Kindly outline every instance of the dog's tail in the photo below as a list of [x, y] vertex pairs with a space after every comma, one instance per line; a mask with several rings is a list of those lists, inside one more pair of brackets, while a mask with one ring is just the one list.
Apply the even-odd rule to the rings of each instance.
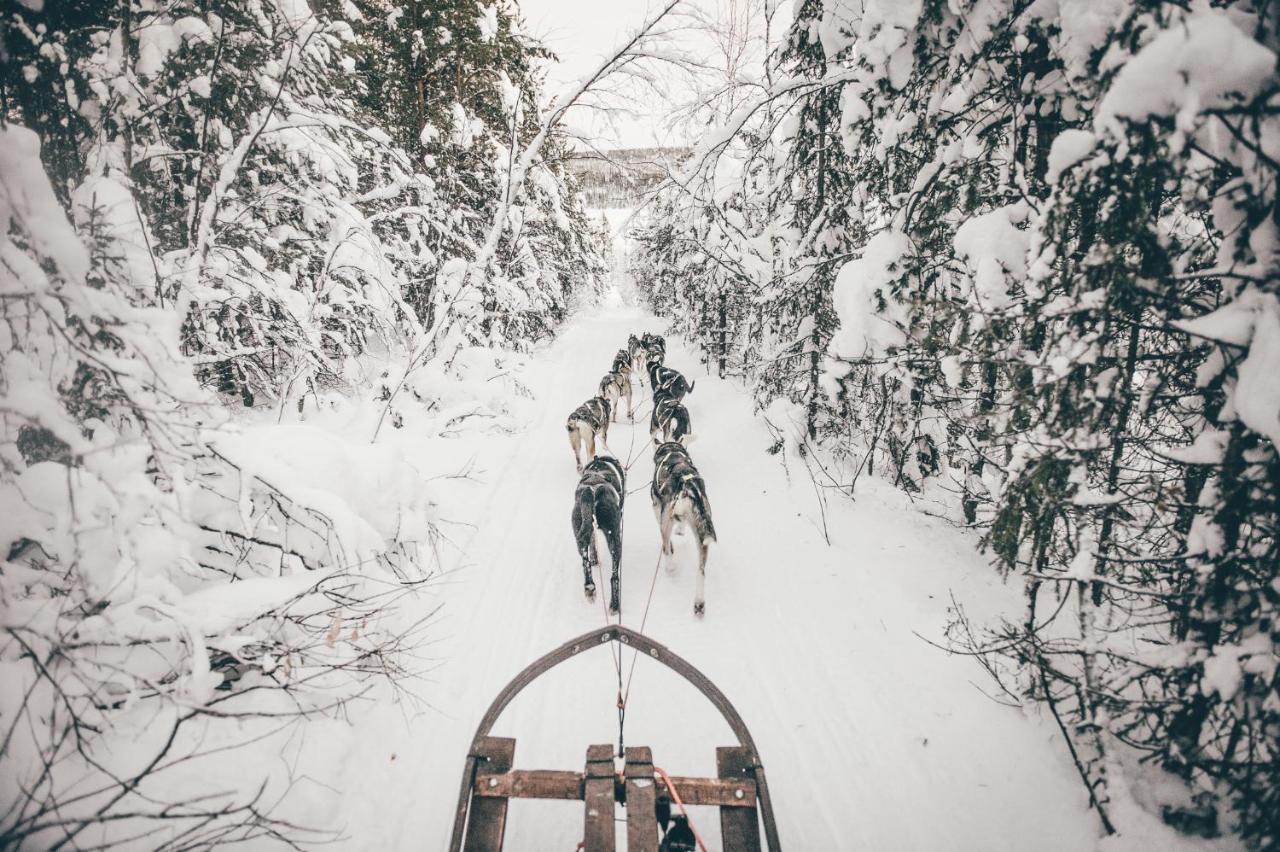
[[689, 382], [687, 393], [691, 394], [694, 389], [694, 385], [696, 384], [696, 380]]

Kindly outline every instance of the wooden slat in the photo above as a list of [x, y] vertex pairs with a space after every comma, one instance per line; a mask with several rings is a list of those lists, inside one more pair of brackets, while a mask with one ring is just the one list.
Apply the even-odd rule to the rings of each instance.
[[515, 770], [499, 774], [481, 774], [477, 776], [473, 794], [478, 797], [496, 797], [563, 800], [582, 800], [584, 796], [584, 774], [578, 772], [559, 770]]
[[626, 747], [624, 772], [627, 818], [627, 852], [658, 852], [658, 827], [656, 819], [656, 792], [652, 755], [650, 747]]
[[612, 746], [608, 743], [588, 746], [584, 784], [585, 815], [584, 824], [584, 852], [615, 852], [616, 848], [614, 819], [615, 783]]
[[[505, 773], [478, 774], [473, 787], [474, 797], [485, 797], [561, 800], [584, 800], [584, 773], [559, 770], [513, 770]], [[749, 779], [718, 779], [699, 777], [672, 776], [671, 779], [686, 804], [728, 807], [751, 808], [756, 806], [757, 785]]]
[[760, 852], [761, 846], [757, 813], [754, 778], [755, 774], [755, 760], [751, 750], [740, 746], [717, 748], [717, 772], [721, 779], [746, 782], [750, 778], [752, 789], [748, 808], [730, 808], [722, 807], [720, 811], [723, 849], [739, 852]]
[[[508, 803], [506, 798], [473, 799], [470, 810], [464, 848], [464, 852], [502, 852]], [[478, 761], [478, 771], [503, 773], [511, 768], [514, 756], [515, 739], [485, 736], [479, 739], [473, 752]]]
[[753, 781], [736, 779], [715, 779], [695, 777], [669, 776], [684, 804], [754, 809], [756, 805], [756, 786]]

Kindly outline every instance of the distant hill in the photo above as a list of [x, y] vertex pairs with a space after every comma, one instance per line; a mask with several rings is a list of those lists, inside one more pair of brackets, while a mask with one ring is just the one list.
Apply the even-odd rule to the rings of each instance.
[[647, 148], [617, 149], [603, 152], [577, 154], [568, 162], [568, 169], [574, 175], [583, 193], [585, 206], [597, 208], [620, 208], [636, 206], [648, 192], [677, 168], [692, 150], [686, 147], [651, 147]]

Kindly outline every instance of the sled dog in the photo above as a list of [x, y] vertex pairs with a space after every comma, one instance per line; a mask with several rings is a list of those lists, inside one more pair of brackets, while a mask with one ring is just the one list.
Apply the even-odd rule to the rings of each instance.
[[582, 560], [584, 576], [584, 590], [588, 598], [593, 598], [596, 590], [592, 568], [598, 564], [595, 530], [599, 529], [605, 536], [612, 564], [610, 583], [610, 610], [617, 613], [620, 609], [620, 563], [622, 551], [622, 515], [625, 496], [625, 471], [617, 459], [609, 455], [599, 455], [586, 466], [577, 485], [571, 519], [578, 550]]
[[650, 433], [655, 445], [667, 442], [678, 442], [685, 445], [692, 439], [690, 417], [687, 408], [677, 399], [660, 391], [655, 397], [650, 423]]
[[695, 534], [699, 550], [699, 560], [694, 603], [694, 613], [701, 616], [705, 610], [705, 568], [710, 544], [717, 541], [704, 482], [683, 445], [676, 442], [664, 442], [655, 451], [655, 470], [650, 495], [661, 532], [661, 549], [670, 571], [673, 566], [674, 547], [670, 538], [677, 523]]
[[664, 363], [666, 350], [664, 337], [647, 333], [641, 337], [641, 342], [645, 352], [644, 360], [646, 367], [655, 363], [660, 364]]
[[687, 381], [681, 373], [658, 362], [649, 361], [648, 372], [655, 401], [660, 394], [681, 401], [684, 396], [692, 392], [694, 384]]
[[612, 419], [616, 422], [620, 408], [619, 400], [626, 398], [628, 417], [634, 419], [634, 413], [631, 383], [626, 374], [615, 370], [607, 374], [601, 381], [599, 387], [599, 396], [607, 400], [612, 408]]
[[570, 444], [575, 454], [576, 467], [579, 472], [583, 471], [582, 451], [586, 451], [589, 460], [595, 458], [596, 454], [595, 446], [596, 436], [600, 436], [602, 443], [607, 444], [607, 436], [611, 410], [611, 405], [608, 399], [597, 396], [580, 405], [569, 417], [566, 423]]
[[616, 354], [610, 372], [621, 373], [629, 382], [632, 369], [630, 356], [628, 350], [624, 349], [620, 349]]
[[633, 373], [639, 378], [642, 388], [644, 383], [644, 373], [647, 357], [647, 350], [642, 340], [632, 333], [628, 339], [627, 349]]

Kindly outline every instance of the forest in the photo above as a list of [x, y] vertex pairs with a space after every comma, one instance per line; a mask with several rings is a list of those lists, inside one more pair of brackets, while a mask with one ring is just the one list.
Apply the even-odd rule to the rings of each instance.
[[[1053, 744], [1048, 772], [1080, 800], [987, 801], [990, 810], [1043, 807], [1088, 836], [1052, 849], [1280, 849], [1280, 3], [1264, 0], [683, 0], [610, 10], [626, 33], [611, 45], [581, 45], [591, 69], [567, 88], [552, 83], [561, 57], [528, 21], [533, 0], [2, 0], [0, 13], [0, 617], [0, 849], [441, 845], [473, 710], [530, 659], [601, 619], [582, 602], [568, 519], [572, 484], [561, 419], [593, 385], [629, 332], [662, 331], [695, 384], [689, 403], [724, 539], [724, 572], [713, 559], [709, 616], [690, 625], [684, 576], [676, 612], [658, 618], [654, 635], [703, 654], [765, 724], [762, 759], [796, 746], [780, 729], [813, 713], [833, 727], [843, 707], [813, 708], [770, 678], [794, 658], [760, 644], [757, 670], [716, 655], [741, 624], [804, 624], [817, 644], [862, 626], [851, 612], [776, 590], [747, 533], [797, 506], [784, 558], [799, 571], [832, 564], [831, 601], [877, 589], [896, 639], [869, 676], [837, 649], [821, 659], [822, 688], [858, 691], [864, 677], [884, 678], [884, 718], [928, 727], [963, 689], [981, 738], [1010, 725]], [[792, 848], [928, 848], [946, 836], [855, 834], [836, 799], [801, 800], [794, 755], [773, 780], [798, 827], [782, 826]], [[587, 139], [573, 117], [620, 114], [657, 101], [661, 141]], [[645, 493], [630, 506], [628, 594], [644, 595], [655, 550]], [[906, 567], [859, 561], [877, 522], [886, 542], [928, 531]], [[955, 834], [956, 848], [1026, 848], [1037, 839], [989, 822]], [[972, 757], [905, 752], [882, 755], [895, 780], [930, 759], [948, 785]], [[908, 678], [947, 678], [938, 696], [914, 697]], [[396, 834], [396, 815], [417, 809], [400, 785], [431, 804]], [[614, 437], [628, 469], [648, 441]], [[902, 601], [925, 590], [939, 608], [920, 614]], [[576, 737], [569, 721], [542, 733]]]

